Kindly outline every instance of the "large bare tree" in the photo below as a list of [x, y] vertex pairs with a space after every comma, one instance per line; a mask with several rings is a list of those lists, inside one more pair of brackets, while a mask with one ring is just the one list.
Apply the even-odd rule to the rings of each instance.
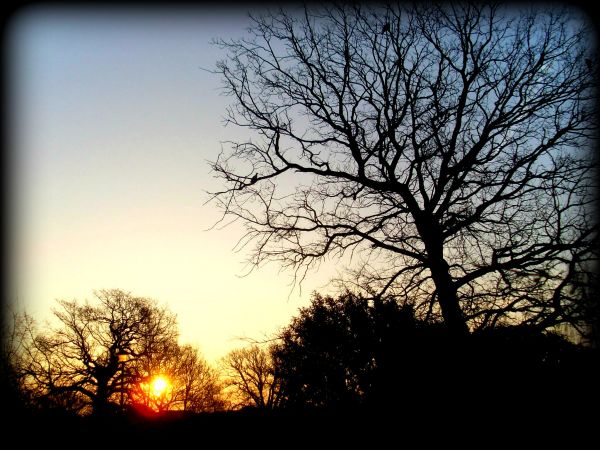
[[255, 18], [247, 38], [218, 42], [229, 54], [216, 68], [233, 100], [226, 121], [247, 130], [249, 138], [232, 144], [212, 165], [215, 174], [223, 180], [226, 187], [213, 195], [226, 217], [241, 219], [247, 227], [246, 241], [255, 244], [250, 261], [256, 265], [272, 259], [293, 270], [299, 278], [327, 257], [354, 258], [349, 266], [361, 286], [411, 304], [422, 317], [443, 321], [456, 336], [476, 328], [505, 323], [524, 323], [546, 329], [564, 322], [580, 327], [591, 309], [584, 292], [595, 272], [598, 224], [595, 215], [596, 161], [591, 150], [596, 144], [597, 62], [593, 31], [583, 15], [549, 6], [539, 9], [454, 3], [450, 5], [336, 6], [275, 13]]

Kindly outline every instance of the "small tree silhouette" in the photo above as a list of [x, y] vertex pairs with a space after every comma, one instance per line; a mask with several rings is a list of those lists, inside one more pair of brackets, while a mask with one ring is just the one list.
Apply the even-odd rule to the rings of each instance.
[[280, 395], [279, 378], [275, 371], [270, 353], [255, 344], [245, 348], [234, 349], [223, 358], [222, 365], [224, 369], [225, 384], [234, 390], [233, 397], [238, 397], [239, 401], [233, 401], [238, 406], [252, 406], [262, 409], [273, 409], [279, 405]]
[[[32, 328], [29, 333], [32, 339], [26, 341], [19, 370], [23, 375], [23, 384], [37, 400], [57, 404], [64, 408], [103, 415], [116, 410], [120, 396], [134, 380], [134, 366], [141, 360], [159, 354], [176, 340], [177, 330], [175, 318], [166, 308], [160, 307], [152, 300], [135, 296], [118, 289], [94, 291], [96, 303], [60, 300], [58, 308], [53, 311], [58, 324], [46, 332], [38, 333]], [[125, 355], [129, 358], [127, 364], [120, 364], [119, 355]]]

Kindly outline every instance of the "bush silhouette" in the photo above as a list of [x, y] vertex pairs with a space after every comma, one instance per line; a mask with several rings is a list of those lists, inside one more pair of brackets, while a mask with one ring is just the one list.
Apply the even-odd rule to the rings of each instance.
[[418, 320], [409, 307], [402, 307], [390, 299], [373, 300], [347, 292], [335, 298], [315, 294], [310, 306], [304, 309], [280, 335], [280, 343], [272, 350], [277, 372], [281, 380], [283, 405], [289, 408], [320, 408], [341, 409], [361, 407], [382, 410], [409, 411], [429, 405], [450, 405], [463, 402], [492, 407], [504, 408], [515, 402], [537, 405], [594, 392], [593, 374], [598, 373], [594, 363], [598, 351], [577, 346], [558, 335], [523, 326], [507, 326], [480, 330], [459, 339], [440, 324]]

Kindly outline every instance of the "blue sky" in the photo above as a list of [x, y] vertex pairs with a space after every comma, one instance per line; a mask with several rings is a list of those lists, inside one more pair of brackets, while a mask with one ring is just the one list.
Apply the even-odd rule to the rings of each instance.
[[246, 10], [238, 6], [231, 9], [191, 8], [150, 10], [146, 8], [64, 8], [39, 6], [21, 10], [8, 23], [10, 134], [12, 160], [11, 201], [14, 206], [9, 224], [13, 231], [11, 273], [7, 296], [13, 304], [44, 321], [57, 298], [91, 299], [93, 289], [118, 288], [165, 303], [178, 315], [182, 341], [196, 343], [210, 361], [243, 344], [235, 338], [242, 336], [260, 338], [286, 324], [299, 307], [306, 304], [312, 290], [320, 290], [336, 272], [330, 267], [309, 275], [301, 291], [290, 292], [291, 273], [280, 273], [277, 266], [267, 266], [242, 279], [246, 254], [231, 251], [244, 231], [237, 224], [222, 230], [205, 231], [216, 221], [219, 212], [206, 203], [207, 191], [219, 189], [219, 182], [211, 177], [207, 161], [216, 159], [223, 142], [247, 132], [222, 125], [225, 109], [231, 99], [221, 94], [219, 77], [201, 68], [213, 68], [223, 53], [209, 41], [215, 37], [242, 37], [249, 22]]

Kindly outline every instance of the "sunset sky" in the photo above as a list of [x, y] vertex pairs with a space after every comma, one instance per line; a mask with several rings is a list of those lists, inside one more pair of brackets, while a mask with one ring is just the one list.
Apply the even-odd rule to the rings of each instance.
[[120, 288], [136, 295], [154, 298], [178, 315], [182, 342], [196, 343], [208, 360], [217, 360], [231, 348], [243, 345], [236, 337], [262, 338], [285, 325], [301, 306], [306, 305], [312, 291], [321, 289], [336, 272], [330, 266], [308, 276], [301, 289], [291, 292], [292, 272], [280, 273], [277, 265], [269, 265], [244, 278], [246, 253], [232, 251], [243, 231], [241, 224], [206, 232], [220, 215], [213, 205], [206, 205], [208, 191], [218, 190], [220, 182], [212, 177], [206, 160], [215, 160], [224, 142], [247, 131], [223, 126], [226, 105], [233, 100], [220, 93], [221, 78], [208, 72], [224, 54], [210, 42], [213, 37], [242, 37], [249, 22], [247, 11], [238, 6], [228, 11], [211, 8], [150, 10], [144, 7], [104, 9], [85, 7], [80, 9], [37, 6], [20, 10], [7, 24], [10, 119], [8, 125], [11, 156], [11, 271], [7, 297], [12, 304], [41, 320], [48, 317], [56, 299], [92, 299], [93, 289]]

